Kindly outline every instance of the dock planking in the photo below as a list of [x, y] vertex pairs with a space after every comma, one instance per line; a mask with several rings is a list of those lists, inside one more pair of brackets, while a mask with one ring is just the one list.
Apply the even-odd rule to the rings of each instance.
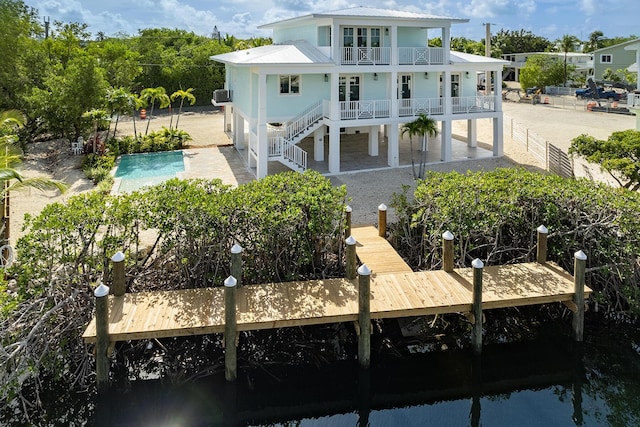
[[411, 267], [407, 264], [386, 239], [379, 236], [378, 229], [372, 226], [352, 227], [352, 235], [356, 240], [356, 249], [357, 255], [361, 262], [367, 265], [374, 275], [412, 272]]
[[[356, 321], [358, 317], [358, 302], [357, 281], [344, 279], [311, 280], [243, 286], [237, 289], [237, 330], [241, 331]], [[109, 338], [112, 342], [119, 341], [219, 333], [224, 332], [224, 288], [218, 287], [157, 292], [128, 293], [121, 296], [109, 296]], [[371, 277], [371, 318], [391, 318], [450, 313], [470, 312], [472, 308], [472, 291], [473, 269], [465, 268], [448, 273], [443, 271], [403, 272], [388, 274], [377, 273]], [[487, 309], [570, 301], [574, 293], [573, 277], [554, 264], [523, 263], [485, 268], [483, 279], [483, 309]], [[96, 342], [95, 318], [90, 323], [83, 335], [85, 342]], [[585, 298], [592, 291], [585, 287]]]

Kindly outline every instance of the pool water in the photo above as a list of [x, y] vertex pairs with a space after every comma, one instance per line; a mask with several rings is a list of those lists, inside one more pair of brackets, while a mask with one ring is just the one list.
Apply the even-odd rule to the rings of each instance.
[[141, 153], [121, 156], [115, 175], [116, 179], [120, 178], [120, 183], [118, 187], [118, 193], [131, 192], [144, 187], [158, 184], [175, 177], [177, 173], [184, 172], [185, 168], [182, 151], [167, 151], [169, 152], [146, 153]]

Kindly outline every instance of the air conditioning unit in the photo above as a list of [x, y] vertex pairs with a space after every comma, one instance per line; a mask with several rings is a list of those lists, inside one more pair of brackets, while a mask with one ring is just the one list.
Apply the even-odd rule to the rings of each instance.
[[226, 103], [231, 102], [231, 92], [230, 90], [218, 89], [220, 90], [215, 90], [213, 93], [213, 100], [215, 104]]

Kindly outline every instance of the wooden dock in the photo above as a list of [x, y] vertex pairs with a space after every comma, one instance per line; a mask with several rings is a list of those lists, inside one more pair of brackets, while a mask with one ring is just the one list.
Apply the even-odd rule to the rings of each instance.
[[[413, 272], [384, 239], [372, 234], [373, 226], [352, 230], [357, 242], [358, 257], [371, 268], [371, 318], [391, 318], [449, 313], [464, 313], [472, 311], [473, 268], [456, 269], [452, 272], [438, 271]], [[237, 331], [252, 330], [353, 321], [358, 320], [358, 280], [329, 279], [243, 286], [237, 289]], [[218, 333], [224, 332], [224, 287], [157, 292], [132, 293], [117, 297], [109, 295], [109, 341], [119, 341]], [[525, 263], [484, 268], [482, 309], [488, 309], [559, 302], [570, 305], [575, 292], [573, 277], [553, 263]], [[96, 323], [93, 319], [83, 334], [84, 341], [96, 342]], [[585, 288], [585, 298], [589, 295], [591, 289]]]

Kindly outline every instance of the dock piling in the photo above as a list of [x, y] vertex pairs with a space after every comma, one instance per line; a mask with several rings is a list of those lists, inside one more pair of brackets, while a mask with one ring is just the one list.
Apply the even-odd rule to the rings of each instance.
[[345, 240], [346, 246], [346, 263], [345, 270], [346, 278], [351, 280], [356, 278], [357, 268], [356, 243], [356, 239], [351, 235]]
[[352, 209], [348, 204], [345, 208], [345, 210], [346, 218], [345, 216], [346, 228], [345, 235], [347, 236], [351, 236], [352, 215]]
[[472, 336], [472, 341], [473, 353], [476, 355], [480, 355], [482, 351], [482, 283], [484, 263], [480, 259], [476, 258], [472, 263], [473, 271], [473, 303], [472, 307], [474, 318], [474, 322]]
[[242, 285], [242, 269], [243, 271], [242, 254], [243, 249], [239, 244], [234, 244], [231, 248], [231, 268], [230, 266], [231, 275], [236, 279], [238, 288]]
[[113, 270], [113, 295], [118, 296], [122, 296], [126, 291], [125, 272], [125, 268], [124, 264], [125, 256], [121, 251], [117, 251], [111, 258]]
[[382, 237], [386, 237], [387, 219], [387, 206], [384, 204], [380, 204], [378, 207], [378, 226], [379, 236]]
[[371, 270], [364, 264], [358, 268], [359, 279], [358, 300], [359, 303], [358, 320], [360, 332], [358, 339], [358, 360], [361, 368], [369, 368], [370, 364], [371, 323], [370, 302], [370, 288]]
[[584, 320], [585, 305], [584, 302], [585, 274], [587, 255], [581, 250], [574, 254], [574, 296], [573, 301], [576, 307], [576, 311], [573, 314], [572, 324], [573, 334], [574, 341], [583, 342]]
[[453, 251], [453, 247], [454, 235], [450, 231], [446, 231], [446, 232], [442, 234], [443, 254], [443, 270], [446, 272], [453, 272], [454, 266]]
[[537, 261], [540, 265], [546, 263], [547, 259], [547, 245], [548, 229], [544, 225], [540, 225], [537, 229]]
[[228, 381], [234, 381], [237, 377], [237, 343], [236, 332], [237, 328], [236, 309], [236, 295], [237, 281], [233, 276], [229, 276], [224, 282], [225, 314], [225, 330], [224, 334], [225, 344], [225, 379]]
[[108, 388], [109, 382], [109, 366], [108, 349], [110, 340], [109, 337], [109, 312], [108, 301], [109, 287], [101, 283], [94, 291], [96, 310], [96, 378], [99, 391], [103, 391]]

